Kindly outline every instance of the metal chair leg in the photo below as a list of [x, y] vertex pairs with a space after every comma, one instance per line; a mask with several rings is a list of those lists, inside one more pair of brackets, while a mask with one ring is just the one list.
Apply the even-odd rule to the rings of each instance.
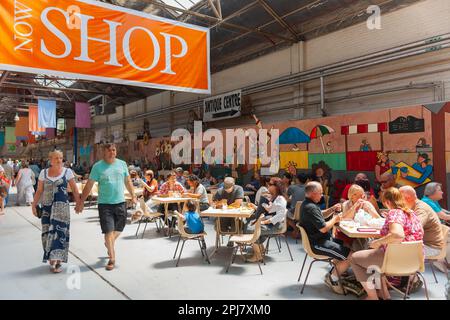
[[181, 248], [177, 262], [176, 266], [177, 268], [181, 257], [182, 251], [183, 251], [186, 240], [184, 239], [183, 238], [183, 243]]
[[204, 238], [203, 237], [201, 241], [202, 243], [202, 250], [204, 250], [204, 254], [205, 258], [208, 263], [208, 264], [212, 264], [211, 263], [208, 256], [206, 243]]
[[279, 252], [280, 254], [281, 252], [281, 239], [279, 239], [279, 236], [276, 236], [275, 239]]
[[303, 271], [306, 261], [308, 257], [308, 256], [305, 252], [305, 258], [302, 265], [301, 271], [298, 278], [297, 282], [300, 282]]
[[146, 228], [148, 224], [148, 220], [147, 218], [145, 224], [141, 239], [145, 238], [144, 237], [144, 233], [145, 235]]
[[431, 269], [436, 283], [438, 283], [438, 282], [435, 272], [433, 264], [433, 261], [428, 261], [429, 264]]
[[406, 290], [404, 295], [403, 300], [406, 300], [408, 298], [410, 287], [411, 281], [412, 283], [411, 277], [412, 276], [408, 277], [408, 281]]
[[227, 274], [231, 265], [234, 260], [234, 257], [237, 251], [238, 247], [236, 246], [237, 247], [233, 248], [233, 252], [231, 257], [230, 260], [229, 264], [226, 270], [226, 272]]
[[263, 275], [263, 273], [260, 262], [258, 260], [258, 265], [261, 275]]
[[142, 217], [139, 221], [139, 224], [135, 235], [137, 239], [138, 235], [138, 231], [139, 231], [142, 220]]
[[308, 278], [310, 273], [311, 268], [314, 263], [314, 262], [318, 261], [314, 259], [310, 264], [303, 286], [301, 290], [301, 294], [303, 294], [307, 281]]
[[204, 255], [201, 242], [200, 243], [200, 239], [198, 239], [198, 243], [203, 257], [204, 257]]
[[177, 251], [178, 251], [179, 244], [181, 239], [181, 236], [180, 236], [177, 243], [176, 249], [174, 254], [173, 259], [175, 259]]
[[287, 247], [291, 258], [291, 261], [293, 261], [293, 257], [291, 252], [290, 247], [288, 243], [288, 240], [286, 236], [284, 236], [286, 244]]
[[419, 271], [417, 274], [417, 275], [421, 277], [423, 280], [425, 292], [427, 300], [429, 300], [429, 296], [428, 292], [427, 285], [425, 278]]
[[269, 246], [271, 238], [269, 235], [267, 242], [266, 249], [266, 254], [267, 254], [269, 250]]

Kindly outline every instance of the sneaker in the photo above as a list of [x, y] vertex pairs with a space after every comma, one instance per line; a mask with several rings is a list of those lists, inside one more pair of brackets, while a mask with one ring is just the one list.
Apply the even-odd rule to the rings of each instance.
[[325, 283], [331, 290], [337, 294], [344, 295], [344, 293], [343, 289], [339, 284], [337, 281], [333, 281], [331, 277], [331, 273], [327, 273], [327, 274], [325, 277]]

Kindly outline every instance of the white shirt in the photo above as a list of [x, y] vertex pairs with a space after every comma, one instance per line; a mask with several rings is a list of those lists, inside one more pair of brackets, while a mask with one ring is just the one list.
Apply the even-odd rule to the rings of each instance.
[[286, 216], [287, 208], [287, 201], [283, 196], [279, 195], [270, 205], [266, 204], [263, 204], [263, 207], [266, 208], [268, 213], [275, 213], [275, 215], [268, 220], [273, 224], [275, 224], [279, 222], [283, 222]]
[[48, 170], [50, 169], [41, 170], [39, 177], [40, 182], [45, 180], [45, 174], [47, 178], [48, 179], [54, 182], [55, 181], [62, 178], [65, 172], [65, 175], [67, 181], [74, 179], [74, 175], [72, 170], [71, 169], [63, 168], [62, 172], [59, 176], [55, 177], [50, 177], [48, 174]]

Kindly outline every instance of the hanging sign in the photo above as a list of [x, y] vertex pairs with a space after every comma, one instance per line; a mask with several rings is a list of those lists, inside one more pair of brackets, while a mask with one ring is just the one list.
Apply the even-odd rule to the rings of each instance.
[[389, 122], [389, 133], [392, 134], [409, 133], [420, 132], [424, 132], [425, 130], [425, 123], [424, 119], [422, 119], [416, 118], [412, 116], [407, 116], [409, 117], [399, 117], [395, 120], [391, 122]]
[[92, 0], [1, 0], [0, 5], [0, 37], [1, 41], [0, 60], [0, 69], [13, 71], [53, 75], [72, 78], [177, 91], [181, 91], [210, 94], [209, 29], [151, 15], [146, 13]]
[[209, 98], [204, 100], [203, 117], [203, 121], [206, 122], [221, 120], [225, 119], [238, 117], [241, 115], [242, 95], [241, 90], [237, 90], [229, 93]]

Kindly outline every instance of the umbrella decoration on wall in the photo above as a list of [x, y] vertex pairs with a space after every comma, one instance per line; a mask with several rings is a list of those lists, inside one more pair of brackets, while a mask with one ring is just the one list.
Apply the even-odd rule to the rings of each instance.
[[279, 140], [279, 144], [290, 144], [305, 143], [309, 143], [310, 141], [310, 137], [300, 129], [293, 127], [291, 127], [287, 129], [280, 135]]
[[326, 153], [324, 144], [323, 140], [323, 136], [330, 134], [335, 132], [336, 131], [332, 128], [326, 125], [318, 125], [312, 129], [310, 136], [310, 139], [315, 139], [319, 138], [320, 139], [324, 154]]

